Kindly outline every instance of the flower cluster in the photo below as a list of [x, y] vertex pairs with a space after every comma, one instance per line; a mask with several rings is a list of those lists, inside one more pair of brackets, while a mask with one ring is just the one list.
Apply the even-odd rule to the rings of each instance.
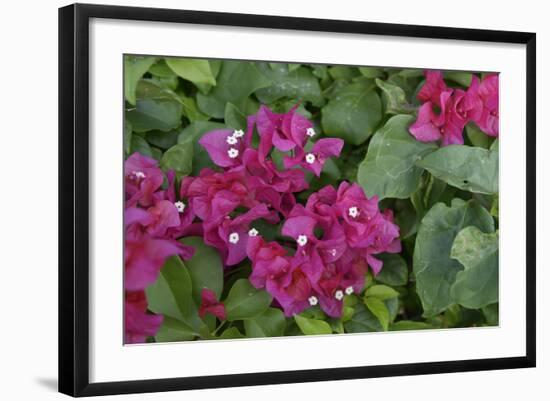
[[[470, 85], [466, 91], [458, 88], [448, 88], [440, 71], [425, 71], [426, 80], [416, 97], [423, 103], [419, 110], [416, 122], [411, 125], [409, 130], [414, 137], [420, 141], [425, 142], [440, 140], [443, 146], [454, 144], [463, 144], [463, 129], [468, 122], [475, 122], [481, 130], [490, 136], [497, 137], [499, 116], [498, 103], [499, 90], [498, 83], [498, 75], [494, 74], [487, 75], [480, 81], [476, 75], [472, 75], [472, 79]], [[439, 109], [439, 115], [435, 111]]]
[[[305, 172], [320, 176], [326, 159], [339, 156], [344, 145], [343, 140], [335, 138], [318, 138], [312, 123], [294, 109], [281, 115], [261, 106], [257, 114], [248, 117], [246, 130], [220, 129], [205, 133], [199, 141], [216, 167], [202, 169], [198, 176], [184, 177], [176, 191], [174, 171], [170, 171], [164, 176], [156, 161], [136, 153], [130, 156], [125, 163], [125, 238], [126, 342], [143, 342], [146, 336], [154, 335], [162, 323], [162, 316], [148, 314], [144, 289], [156, 280], [167, 257], [177, 256], [188, 260], [194, 251], [177, 240], [188, 235], [201, 236], [206, 244], [218, 250], [227, 269], [249, 258], [252, 264], [252, 272], [248, 280], [257, 288], [264, 288], [273, 296], [275, 305], [280, 306], [288, 317], [318, 303], [330, 317], [341, 317], [344, 295], [362, 292], [368, 268], [377, 274], [383, 265], [375, 254], [400, 251], [399, 232], [390, 210], [380, 212], [377, 197], [367, 198], [360, 186], [343, 181], [337, 189], [329, 185], [310, 195], [305, 206], [297, 202], [296, 194], [309, 188]], [[225, 308], [211, 289], [202, 288], [199, 317], [209, 313], [223, 321], [226, 316]], [[255, 223], [260, 219], [281, 227], [280, 242], [267, 242]], [[277, 164], [273, 159], [276, 151], [281, 162]]]
[[342, 182], [337, 190], [329, 185], [310, 196], [305, 207], [299, 204], [295, 205], [282, 227], [282, 234], [295, 240], [295, 250], [293, 254], [276, 242], [265, 242], [260, 235], [248, 241], [247, 253], [252, 262], [251, 283], [258, 288], [265, 288], [281, 306], [287, 316], [299, 313], [310, 306], [319, 305], [326, 314], [332, 317], [341, 317], [344, 295], [361, 292], [365, 283], [365, 277], [369, 266], [376, 275], [382, 267], [382, 262], [373, 255], [384, 252], [396, 253], [401, 250], [398, 226], [393, 223], [393, 213], [389, 210], [380, 213], [377, 197], [368, 199], [359, 185]]
[[124, 168], [125, 184], [125, 210], [124, 214], [125, 236], [125, 247], [124, 251], [125, 265], [124, 283], [125, 293], [125, 343], [144, 342], [146, 336], [154, 335], [162, 323], [163, 316], [146, 314], [147, 306], [144, 289], [155, 281], [162, 267], [168, 257], [176, 255], [188, 260], [193, 254], [193, 249], [180, 243], [176, 239], [186, 234], [192, 226], [194, 217], [192, 211], [186, 209], [185, 204], [176, 198], [175, 187], [175, 173], [171, 171], [167, 173], [168, 187], [162, 190], [164, 176], [154, 159], [135, 153], [126, 160]]
[[[250, 224], [256, 220], [261, 219], [273, 224], [278, 223], [282, 217], [288, 217], [296, 204], [295, 194], [308, 188], [304, 170], [308, 170], [319, 176], [327, 158], [340, 155], [343, 145], [342, 139], [325, 138], [317, 140], [309, 151], [305, 151], [309, 139], [315, 136], [315, 131], [310, 121], [297, 112], [295, 107], [287, 113], [281, 114], [275, 113], [262, 105], [257, 114], [248, 117], [246, 133], [242, 130], [220, 129], [209, 132], [203, 135], [199, 142], [205, 148], [213, 162], [224, 170], [203, 169], [197, 177], [187, 177], [181, 182], [180, 197], [189, 199], [189, 204], [196, 215], [202, 222], [202, 233], [205, 243], [218, 249], [227, 267], [235, 265], [246, 259], [248, 239], [259, 234]], [[274, 161], [269, 157], [273, 149], [287, 153], [283, 155], [284, 170], [278, 169]], [[259, 135], [259, 144], [257, 150], [251, 145], [255, 128]]]

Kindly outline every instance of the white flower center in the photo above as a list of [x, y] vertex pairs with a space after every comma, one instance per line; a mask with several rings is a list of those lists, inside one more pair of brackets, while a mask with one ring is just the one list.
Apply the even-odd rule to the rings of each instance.
[[334, 256], [332, 257], [336, 256], [337, 252], [336, 249], [331, 249], [330, 252], [331, 256]]
[[350, 286], [345, 289], [345, 293], [348, 295], [350, 295], [354, 293], [354, 290], [352, 286]]
[[254, 228], [253, 228], [249, 230], [248, 235], [252, 237], [254, 237], [258, 235], [260, 233]]
[[315, 130], [311, 127], [306, 130], [306, 135], [310, 137], [314, 137], [316, 134]]
[[351, 207], [350, 207], [348, 211], [349, 216], [353, 217], [351, 218], [356, 218], [358, 216], [359, 212], [358, 208], [355, 206]]
[[344, 296], [344, 294], [341, 290], [337, 290], [334, 295], [335, 299], [340, 300], [342, 300]]
[[236, 138], [240, 138], [244, 136], [244, 131], [242, 130], [236, 130], [233, 132], [233, 136]]
[[234, 145], [238, 143], [238, 139], [234, 136], [232, 135], [227, 137], [226, 142], [230, 145]]
[[182, 201], [178, 201], [174, 203], [179, 213], [183, 213], [185, 209], [185, 205]]
[[229, 235], [229, 242], [233, 244], [237, 244], [239, 241], [239, 234], [235, 232]]
[[302, 246], [302, 247], [306, 245], [308, 241], [308, 239], [306, 235], [299, 235], [297, 239], [297, 241], [298, 245]]
[[133, 171], [133, 173], [131, 173], [135, 176], [134, 177], [143, 179], [144, 177], [145, 179], [145, 174], [141, 171]]
[[305, 159], [308, 164], [313, 164], [315, 162], [316, 158], [314, 154], [312, 153], [308, 153], [307, 155], [306, 153]]
[[239, 151], [238, 150], [234, 148], [230, 148], [227, 153], [228, 153], [228, 156], [233, 159], [235, 158], [239, 155]]
[[314, 306], [318, 304], [318, 300], [317, 297], [313, 296], [312, 296], [308, 298], [308, 301], [311, 306]]

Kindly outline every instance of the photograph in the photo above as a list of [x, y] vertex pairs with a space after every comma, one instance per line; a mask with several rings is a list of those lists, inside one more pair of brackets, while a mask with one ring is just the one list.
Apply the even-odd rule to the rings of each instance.
[[117, 132], [124, 149], [124, 203], [120, 209], [124, 220], [123, 286], [121, 296], [124, 307], [124, 345], [134, 344], [323, 335], [342, 335], [409, 330], [476, 329], [499, 325], [499, 73], [495, 71], [458, 71], [389, 66], [334, 65], [274, 61], [207, 59], [124, 53], [124, 84], [119, 94], [123, 100], [124, 126]]

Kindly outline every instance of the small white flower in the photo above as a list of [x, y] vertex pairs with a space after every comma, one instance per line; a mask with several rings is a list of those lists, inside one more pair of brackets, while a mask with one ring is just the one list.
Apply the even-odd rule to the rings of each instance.
[[355, 218], [358, 216], [359, 212], [357, 207], [355, 206], [351, 207], [350, 207], [348, 211], [350, 217]]
[[334, 295], [335, 299], [340, 300], [342, 300], [344, 296], [344, 294], [341, 290], [337, 290]]
[[336, 249], [331, 249], [330, 252], [331, 256], [335, 257], [337, 253]]
[[244, 131], [242, 130], [236, 130], [233, 132], [233, 136], [236, 138], [240, 138], [244, 136]]
[[308, 241], [308, 239], [306, 235], [299, 235], [297, 239], [297, 241], [298, 245], [302, 246], [302, 247], [306, 245]]
[[234, 136], [232, 135], [227, 137], [226, 142], [230, 145], [234, 145], [238, 143], [238, 139]]
[[307, 155], [306, 153], [305, 159], [308, 164], [313, 164], [315, 162], [316, 158], [314, 154], [312, 153], [308, 153]]
[[260, 233], [254, 228], [253, 228], [249, 230], [248, 235], [252, 237], [254, 237], [258, 235]]
[[314, 137], [316, 134], [315, 130], [311, 127], [306, 130], [306, 135], [308, 135], [310, 137]]
[[313, 296], [312, 296], [308, 298], [308, 301], [311, 306], [314, 306], [318, 304], [318, 300], [317, 297]]
[[185, 205], [182, 201], [178, 201], [174, 203], [179, 213], [183, 213], [185, 209]]
[[352, 286], [350, 286], [345, 289], [345, 293], [348, 295], [350, 295], [354, 293], [354, 290]]
[[239, 241], [239, 234], [235, 232], [234, 232], [229, 235], [229, 242], [233, 244], [237, 244]]
[[230, 148], [227, 153], [228, 153], [228, 156], [233, 159], [239, 156], [239, 151], [235, 148]]
[[141, 179], [145, 178], [145, 174], [141, 171], [133, 171], [133, 175], [137, 178], [143, 178]]

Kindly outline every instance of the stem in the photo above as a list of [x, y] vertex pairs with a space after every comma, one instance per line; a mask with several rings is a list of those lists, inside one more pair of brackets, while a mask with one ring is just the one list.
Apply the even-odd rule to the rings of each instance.
[[225, 325], [226, 321], [227, 320], [222, 320], [224, 321], [221, 321], [219, 326], [216, 328], [212, 334], [212, 336], [216, 336], [216, 335], [221, 328]]

